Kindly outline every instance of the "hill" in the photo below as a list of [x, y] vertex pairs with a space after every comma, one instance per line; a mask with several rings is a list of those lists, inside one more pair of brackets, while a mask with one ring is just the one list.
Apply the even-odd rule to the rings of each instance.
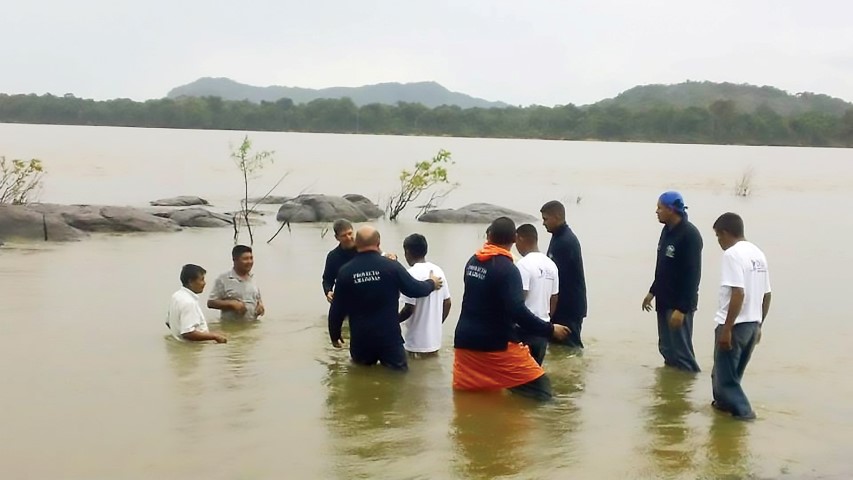
[[508, 105], [501, 102], [494, 102], [451, 91], [436, 82], [394, 83], [384, 83], [354, 87], [335, 87], [320, 89], [278, 86], [259, 87], [240, 83], [227, 78], [212, 78], [206, 77], [173, 89], [167, 94], [167, 98], [216, 96], [226, 100], [246, 100], [256, 103], [263, 101], [273, 102], [283, 98], [288, 98], [298, 105], [317, 99], [337, 99], [348, 97], [358, 106], [376, 103], [381, 104], [395, 105], [399, 102], [420, 103], [431, 108], [443, 105], [450, 105], [465, 108], [502, 108]]
[[739, 112], [752, 113], [762, 106], [768, 107], [780, 115], [787, 117], [799, 115], [809, 112], [815, 112], [842, 117], [848, 109], [853, 108], [853, 104], [831, 96], [806, 92], [791, 94], [783, 90], [769, 86], [758, 86], [743, 84], [688, 81], [680, 84], [666, 85], [657, 84], [637, 86], [623, 92], [613, 98], [600, 101], [592, 105], [603, 107], [620, 107], [633, 111], [642, 111], [665, 106], [681, 109], [692, 107], [706, 108], [718, 100], [734, 101]]

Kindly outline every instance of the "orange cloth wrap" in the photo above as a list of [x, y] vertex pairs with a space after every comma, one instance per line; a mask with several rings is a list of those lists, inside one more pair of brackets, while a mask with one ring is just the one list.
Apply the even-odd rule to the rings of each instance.
[[454, 355], [453, 376], [453, 388], [459, 390], [493, 390], [511, 388], [533, 381], [545, 374], [544, 370], [540, 367], [532, 357], [527, 346], [518, 343], [508, 342], [506, 351], [484, 352], [457, 348]]

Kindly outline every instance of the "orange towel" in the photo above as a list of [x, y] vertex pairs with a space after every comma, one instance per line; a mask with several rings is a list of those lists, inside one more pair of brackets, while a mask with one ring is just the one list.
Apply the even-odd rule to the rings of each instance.
[[455, 348], [453, 372], [453, 388], [459, 390], [495, 390], [515, 387], [533, 381], [545, 374], [543, 370], [531, 356], [527, 346], [518, 343], [508, 342], [506, 351], [485, 352]]
[[492, 257], [501, 255], [505, 256], [514, 261], [512, 254], [508, 250], [493, 244], [487, 243], [475, 253], [477, 259], [482, 262], [487, 260]]

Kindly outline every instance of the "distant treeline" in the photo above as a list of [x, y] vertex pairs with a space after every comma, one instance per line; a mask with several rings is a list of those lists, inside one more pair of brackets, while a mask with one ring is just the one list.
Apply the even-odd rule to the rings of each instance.
[[536, 106], [482, 109], [443, 106], [430, 109], [417, 103], [400, 103], [396, 105], [370, 104], [359, 108], [349, 99], [318, 99], [305, 104], [295, 104], [288, 99], [257, 104], [246, 101], [224, 101], [217, 97], [162, 99], [137, 102], [126, 99], [98, 101], [77, 98], [71, 95], [0, 95], [0, 122], [16, 123], [236, 130], [480, 137], [722, 144], [850, 147], [853, 143], [853, 108], [841, 116], [817, 112], [809, 112], [789, 117], [781, 116], [767, 106], [760, 106], [751, 113], [741, 112], [734, 101], [720, 99], [706, 108], [696, 107], [680, 108], [663, 106], [633, 111], [617, 105], [580, 107], [572, 105], [551, 107]]

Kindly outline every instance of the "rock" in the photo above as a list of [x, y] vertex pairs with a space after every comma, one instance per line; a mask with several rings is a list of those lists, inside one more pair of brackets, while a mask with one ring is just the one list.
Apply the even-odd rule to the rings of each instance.
[[155, 214], [160, 217], [167, 218], [181, 227], [192, 227], [209, 228], [224, 227], [233, 225], [232, 217], [228, 215], [211, 212], [205, 209], [195, 207], [185, 209], [175, 210], [168, 212], [163, 212]]
[[368, 215], [354, 203], [343, 197], [318, 194], [305, 194], [287, 201], [280, 208], [275, 219], [281, 222], [299, 223], [316, 222], [331, 222], [338, 219], [345, 219], [355, 222], [363, 222], [376, 217]]
[[175, 197], [157, 200], [149, 202], [151, 206], [186, 206], [209, 205], [208, 201], [199, 197], [193, 196], [178, 196]]
[[248, 199], [250, 207], [256, 204], [262, 205], [266, 204], [271, 205], [280, 205], [284, 203], [293, 198], [294, 197], [278, 196], [267, 196], [266, 198], [256, 197]]
[[368, 198], [358, 194], [348, 194], [343, 196], [343, 198], [351, 202], [363, 212], [368, 219], [376, 219], [384, 216], [385, 212], [370, 200]]
[[130, 207], [123, 207], [88, 205], [31, 204], [25, 207], [40, 213], [58, 215], [69, 225], [79, 230], [88, 232], [111, 233], [142, 232], [165, 232], [176, 231], [180, 229], [177, 224], [168, 219], [162, 218], [144, 210]]
[[44, 241], [46, 230], [48, 241], [74, 241], [87, 237], [86, 233], [67, 224], [62, 216], [57, 213], [42, 213], [26, 206], [0, 205], [0, 236], [4, 241], [23, 240], [37, 240]]
[[527, 223], [537, 221], [537, 218], [531, 215], [495, 205], [483, 203], [475, 203], [456, 209], [442, 209], [432, 210], [427, 212], [418, 218], [419, 221], [430, 223], [456, 223], [467, 224], [490, 223], [495, 219], [504, 216], [511, 218], [515, 223]]

